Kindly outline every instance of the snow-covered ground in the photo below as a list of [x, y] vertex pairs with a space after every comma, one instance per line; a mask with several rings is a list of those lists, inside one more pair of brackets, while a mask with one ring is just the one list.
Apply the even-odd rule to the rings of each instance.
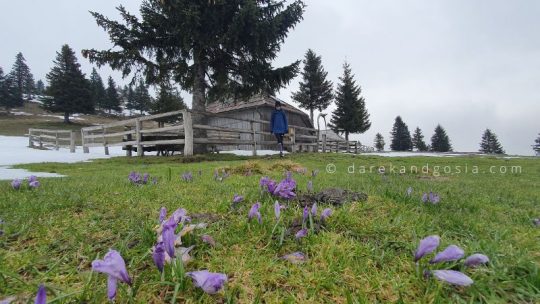
[[122, 151], [121, 147], [113, 147], [109, 148], [110, 156], [104, 155], [104, 150], [99, 148], [90, 148], [90, 153], [86, 154], [82, 153], [82, 147], [77, 147], [76, 153], [70, 153], [69, 149], [51, 150], [41, 150], [28, 148], [28, 138], [24, 137], [10, 136], [0, 136], [0, 180], [19, 178], [25, 178], [30, 175], [34, 175], [42, 177], [60, 177], [61, 175], [52, 173], [34, 172], [30, 172], [26, 170], [10, 168], [10, 165], [47, 162], [75, 163], [76, 162], [87, 161], [92, 159], [107, 158], [117, 156], [125, 156], [125, 151]]
[[361, 155], [381, 156], [384, 157], [412, 157], [417, 156], [438, 157], [452, 157], [470, 155], [472, 154], [454, 153], [448, 153], [426, 152], [371, 152], [369, 153], [361, 153]]
[[[228, 151], [220, 151], [220, 153], [225, 153], [234, 154], [240, 156], [252, 156], [252, 151], [250, 150], [230, 150]], [[279, 154], [279, 151], [273, 150], [257, 150], [257, 155], [259, 156], [272, 155]], [[284, 154], [286, 154], [289, 152], [284, 151]]]

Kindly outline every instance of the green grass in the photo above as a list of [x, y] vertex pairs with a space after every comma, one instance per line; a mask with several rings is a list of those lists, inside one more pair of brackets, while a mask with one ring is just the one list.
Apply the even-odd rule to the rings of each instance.
[[[212, 303], [217, 302], [242, 303], [538, 303], [540, 299], [540, 229], [531, 225], [531, 218], [540, 217], [540, 164], [539, 159], [505, 159], [470, 157], [448, 158], [390, 158], [338, 155], [303, 154], [291, 156], [288, 161], [262, 157], [248, 160], [231, 156], [197, 157], [183, 162], [181, 158], [122, 158], [74, 164], [37, 164], [20, 166], [32, 170], [67, 174], [67, 178], [41, 179], [42, 187], [36, 190], [13, 191], [8, 182], [0, 182], [0, 217], [7, 223], [2, 226], [6, 233], [0, 239], [0, 298], [16, 294], [23, 302], [33, 297], [40, 282], [47, 285], [49, 300], [58, 299], [53, 303], [106, 303], [106, 276], [91, 272], [91, 260], [103, 257], [109, 248], [117, 249], [123, 255], [135, 284], [131, 291], [122, 283], [117, 296], [117, 303]], [[280, 180], [284, 170], [295, 163], [321, 173], [313, 179], [316, 191], [329, 187], [340, 187], [368, 193], [368, 202], [353, 202], [336, 209], [322, 231], [298, 242], [287, 236], [282, 244], [270, 234], [274, 225], [273, 200], [258, 190], [258, 180], [264, 174]], [[228, 274], [229, 279], [225, 290], [214, 296], [206, 295], [188, 280], [182, 281], [167, 274], [163, 283], [152, 261], [149, 249], [156, 243], [154, 230], [160, 206], [165, 206], [170, 212], [182, 206], [191, 214], [211, 214], [216, 218], [205, 230], [185, 239], [187, 245], [194, 244], [193, 261], [185, 266], [186, 271], [205, 269]], [[464, 270], [460, 263], [437, 265], [430, 269], [461, 269], [476, 282], [468, 288], [458, 288], [423, 278], [412, 260], [419, 239], [432, 234], [441, 235], [441, 249], [453, 243], [463, 248], [467, 255], [478, 252], [488, 255], [492, 262], [486, 267]], [[433, 165], [466, 166], [471, 171], [476, 164], [481, 172], [424, 177], [421, 173], [349, 174], [346, 168], [354, 163], [357, 171], [363, 166], [421, 166], [429, 162], [433, 174]], [[148, 173], [159, 178], [158, 184], [139, 187], [128, 184], [127, 175], [132, 170]], [[234, 174], [221, 183], [213, 180], [214, 169], [225, 167], [241, 172], [243, 167], [262, 172], [249, 176]], [[254, 201], [262, 201], [263, 225], [246, 222], [247, 212]], [[277, 258], [293, 251], [302, 251], [308, 255], [307, 263], [294, 265]], [[492, 174], [485, 172], [491, 166], [511, 166], [522, 165], [522, 174]], [[441, 195], [441, 204], [433, 206], [420, 203], [421, 193], [431, 189]], [[291, 203], [283, 213], [285, 225], [301, 215], [301, 209]], [[229, 208], [234, 193], [243, 194], [247, 199], [236, 211]], [[201, 242], [199, 236], [204, 233], [212, 235], [219, 245], [212, 249]], [[294, 173], [299, 190], [304, 191], [310, 176]], [[179, 174], [192, 170], [194, 177], [193, 183], [182, 182]], [[334, 163], [338, 172], [333, 174], [325, 173], [325, 166]], [[415, 188], [411, 198], [404, 195], [408, 186]], [[173, 301], [176, 283], [179, 288]]]

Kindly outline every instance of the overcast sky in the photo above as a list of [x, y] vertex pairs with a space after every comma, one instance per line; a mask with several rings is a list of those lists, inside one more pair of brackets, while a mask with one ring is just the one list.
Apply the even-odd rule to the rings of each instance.
[[[372, 122], [372, 128], [364, 134], [352, 136], [371, 146], [376, 132], [382, 133], [388, 145], [390, 131], [395, 117], [400, 114], [412, 132], [417, 125], [422, 129], [428, 142], [438, 122], [447, 130], [456, 151], [476, 151], [483, 131], [488, 127], [494, 131], [508, 153], [532, 155], [531, 146], [540, 130], [540, 1], [472, 0], [365, 1], [355, 0], [309, 0], [304, 19], [289, 36], [275, 65], [283, 65], [302, 58], [309, 47], [320, 55], [331, 80], [336, 83], [342, 72], [342, 64], [346, 60], [350, 63], [363, 92]], [[89, 74], [92, 67], [80, 54], [82, 48], [110, 48], [106, 33], [95, 24], [88, 11], [93, 10], [117, 19], [115, 7], [121, 3], [133, 12], [138, 11], [140, 0], [121, 1], [103, 0], [81, 1], [66, 0], [34, 1], [29, 0], [7, 1], [1, 0], [0, 5], [0, 65], [6, 71], [10, 70], [17, 52], [22, 51], [36, 79], [44, 79], [51, 66], [56, 53], [65, 42], [77, 51], [84, 71]], [[286, 101], [290, 101], [291, 92], [297, 90], [299, 77], [277, 95]], [[105, 79], [112, 72], [104, 67], [100, 72]], [[114, 78], [122, 83], [119, 74], [112, 73]], [[186, 100], [189, 105], [191, 97], [186, 94]]]

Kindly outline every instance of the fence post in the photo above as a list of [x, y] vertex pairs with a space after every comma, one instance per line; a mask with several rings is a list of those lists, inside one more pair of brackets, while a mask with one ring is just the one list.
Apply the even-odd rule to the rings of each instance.
[[291, 149], [291, 153], [295, 153], [296, 151], [296, 141], [295, 130], [292, 126], [290, 129], [291, 137], [291, 143], [292, 141]]
[[39, 136], [39, 148], [42, 149], [43, 149], [43, 144], [41, 134]]
[[355, 144], [355, 154], [358, 154], [358, 141], [356, 141]]
[[59, 150], [59, 144], [58, 131], [56, 131], [55, 134], [55, 150]]
[[137, 156], [141, 157], [141, 156], [145, 155], [143, 153], [143, 147], [141, 143], [142, 141], [142, 136], [140, 132], [142, 128], [142, 122], [138, 119], [136, 119], [136, 140], [137, 152]]
[[84, 129], [81, 129], [81, 139], [82, 143], [83, 153], [89, 153], [89, 147], [86, 146], [86, 140], [85, 133]]
[[346, 153], [350, 153], [350, 146], [351, 142], [350, 141], [346, 141]]
[[253, 156], [257, 156], [257, 151], [256, 134], [255, 125], [253, 121], [250, 121], [250, 125], [252, 133], [253, 148], [252, 153]]
[[71, 130], [73, 131], [70, 131], [70, 151], [71, 153], [75, 153], [76, 149], [75, 140], [75, 131]]
[[[132, 157], [132, 145], [127, 145], [126, 147], [125, 145], [126, 151], [126, 156], [131, 157]], [[133, 140], [132, 134], [130, 133], [128, 134], [126, 134], [126, 141], [128, 141], [129, 142]], [[127, 126], [125, 126], [124, 130], [126, 131], [130, 131], [132, 130], [131, 127]]]
[[102, 140], [103, 142], [105, 155], [109, 155], [109, 146], [108, 148], [107, 141], [105, 136], [106, 132], [105, 127], [104, 125], [102, 128]]
[[184, 156], [192, 156], [193, 154], [194, 137], [193, 130], [193, 126], [191, 112], [187, 110], [186, 109], [183, 113], [184, 132], [185, 136], [184, 152]]
[[336, 153], [339, 153], [339, 140], [337, 140], [336, 143]]
[[326, 153], [326, 146], [327, 134], [325, 133], [323, 134], [322, 135], [322, 152], [325, 153]]
[[33, 130], [30, 127], [28, 134], [29, 132], [29, 146], [30, 148], [34, 148], [33, 142], [32, 135]]

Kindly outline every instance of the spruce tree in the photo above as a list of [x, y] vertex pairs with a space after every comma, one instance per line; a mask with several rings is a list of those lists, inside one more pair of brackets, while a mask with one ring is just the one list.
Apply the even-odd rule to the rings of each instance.
[[90, 77], [90, 84], [92, 96], [92, 101], [95, 106], [98, 110], [102, 110], [104, 105], [106, 102], [106, 93], [102, 78], [101, 77], [95, 68], [93, 68]]
[[18, 89], [15, 78], [10, 74], [5, 75], [2, 68], [0, 66], [0, 106], [5, 108], [6, 112], [9, 113], [11, 108], [16, 107], [20, 105], [20, 98]]
[[85, 77], [81, 70], [75, 54], [67, 44], [62, 46], [61, 51], [57, 53], [56, 59], [54, 61], [54, 66], [46, 76], [49, 86], [45, 92], [47, 96], [42, 99], [43, 103], [43, 107], [47, 110], [55, 112], [64, 112], [64, 123], [70, 123], [69, 116], [75, 113], [92, 113], [94, 110], [89, 82]]
[[[272, 64], [290, 30], [301, 21], [305, 5], [299, 0], [290, 2], [271, 0], [256, 1], [250, 0], [215, 1], [169, 0], [143, 0], [140, 10], [141, 18], [129, 13], [123, 6], [117, 7], [124, 21], [114, 21], [96, 12], [91, 12], [99, 26], [104, 28], [115, 45], [115, 49], [105, 50], [84, 50], [83, 55], [99, 65], [109, 64], [114, 70], [121, 70], [125, 77], [133, 72], [135, 78], [142, 73], [147, 84], [153, 85], [172, 80], [185, 90], [192, 93], [192, 110], [204, 113], [208, 101], [236, 98], [247, 98], [259, 93], [272, 94], [289, 83], [298, 71], [299, 61], [280, 68], [274, 68]], [[193, 123], [204, 123], [204, 117], [194, 114]], [[205, 150], [204, 146], [196, 145], [194, 151], [201, 152]], [[204, 137], [204, 131], [196, 130], [195, 137]]]
[[480, 145], [480, 152], [488, 154], [503, 154], [505, 153], [495, 133], [493, 133], [490, 129], [486, 129], [482, 136], [482, 139]]
[[537, 138], [535, 140], [535, 145], [533, 145], [533, 150], [538, 154], [536, 155], [540, 154], [540, 133], [539, 133]]
[[113, 111], [121, 111], [121, 107], [120, 106], [121, 102], [120, 97], [117, 90], [116, 84], [113, 79], [112, 76], [109, 76], [108, 81], [108, 85], [106, 89], [106, 92], [105, 101], [103, 105], [103, 109], [108, 111], [110, 115]]
[[434, 134], [431, 139], [431, 151], [436, 152], [447, 152], [452, 151], [452, 148], [449, 137], [443, 127], [439, 124], [438, 124], [435, 129]]
[[132, 114], [131, 112], [136, 110], [136, 103], [135, 96], [135, 92], [132, 85], [127, 86], [129, 87], [124, 88], [124, 92], [126, 92], [125, 98], [126, 104], [126, 110], [127, 108], [130, 112], [130, 114]]
[[10, 77], [15, 81], [19, 103], [17, 104], [22, 107], [23, 101], [23, 94], [27, 94], [28, 98], [33, 92], [33, 88], [34, 84], [33, 81], [33, 77], [22, 53], [19, 52], [16, 56], [14, 64], [10, 73]]
[[141, 79], [136, 87], [133, 94], [135, 95], [133, 97], [134, 105], [133, 109], [139, 111], [140, 111], [141, 116], [143, 114], [150, 109], [150, 105], [152, 101], [147, 87]]
[[429, 149], [428, 148], [424, 140], [424, 137], [420, 128], [418, 127], [417, 127], [414, 132], [412, 139], [412, 145], [414, 146], [412, 147], [417, 149], [417, 151], [426, 151]]
[[347, 141], [350, 133], [363, 133], [369, 129], [371, 125], [366, 107], [364, 98], [360, 96], [361, 92], [361, 88], [356, 83], [349, 64], [345, 63], [343, 66], [344, 72], [343, 76], [339, 78], [340, 82], [338, 85], [336, 92], [336, 108], [331, 119], [331, 125], [334, 132], [339, 133], [344, 133]]
[[[151, 114], [156, 114], [185, 109], [187, 108], [182, 97], [178, 91], [167, 84], [161, 84], [159, 90], [158, 95], [151, 105]], [[175, 118], [165, 117], [167, 118], [159, 119], [157, 120], [161, 123], [168, 122], [172, 122]]]
[[412, 151], [412, 141], [410, 133], [406, 124], [405, 124], [400, 116], [397, 116], [391, 132], [391, 142], [390, 147], [392, 151]]
[[35, 91], [36, 95], [43, 95], [45, 90], [45, 86], [42, 80], [38, 80], [36, 83], [36, 89]]
[[379, 133], [377, 133], [375, 137], [374, 144], [377, 151], [380, 152], [384, 151], [385, 143], [383, 136]]
[[293, 93], [292, 98], [294, 101], [298, 102], [300, 107], [309, 111], [312, 124], [315, 125], [314, 118], [314, 110], [316, 109], [320, 112], [329, 106], [333, 98], [332, 88], [333, 86], [332, 82], [326, 79], [328, 74], [323, 68], [321, 57], [316, 55], [310, 48], [306, 54], [303, 62], [304, 66], [302, 73], [302, 81], [300, 82], [298, 92]]

